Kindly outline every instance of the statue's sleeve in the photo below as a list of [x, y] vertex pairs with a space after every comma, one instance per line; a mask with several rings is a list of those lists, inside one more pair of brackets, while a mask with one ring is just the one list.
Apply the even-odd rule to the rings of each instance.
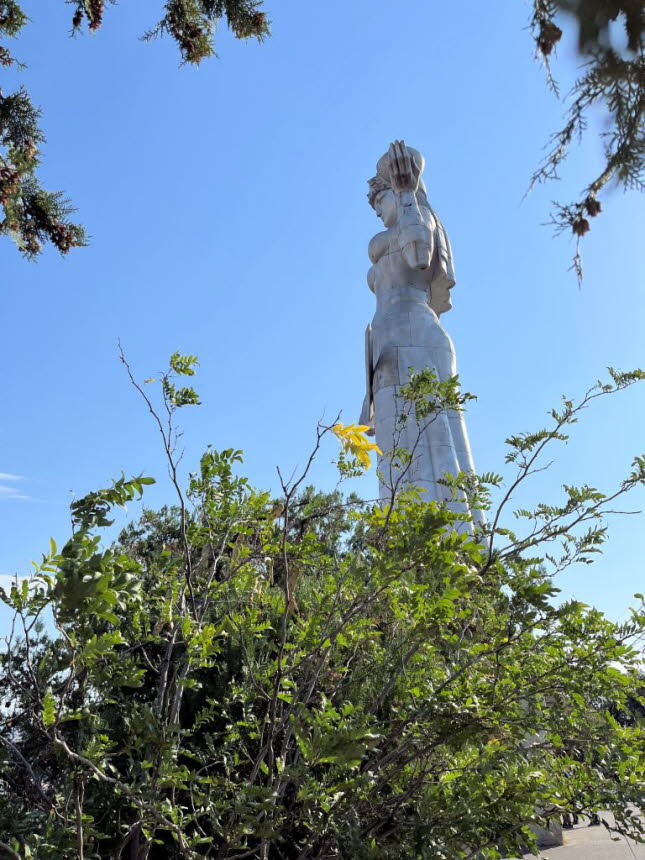
[[360, 425], [366, 425], [370, 428], [367, 432], [367, 435], [374, 435], [374, 415], [373, 392], [372, 384], [373, 382], [373, 361], [372, 338], [372, 327], [368, 324], [365, 334], [365, 361], [366, 383], [366, 391], [359, 421]]
[[441, 265], [448, 287], [450, 288], [456, 284], [452, 251], [448, 236], [442, 223], [435, 213], [433, 213], [437, 224], [437, 243]]
[[451, 245], [445, 228], [435, 212], [429, 207], [435, 222], [435, 265], [432, 278], [431, 287], [430, 305], [438, 315], [450, 309], [451, 303], [449, 291], [456, 283]]

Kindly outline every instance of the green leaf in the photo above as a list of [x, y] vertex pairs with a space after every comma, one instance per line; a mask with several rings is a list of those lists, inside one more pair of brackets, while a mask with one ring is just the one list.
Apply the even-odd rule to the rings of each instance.
[[47, 728], [56, 722], [56, 703], [51, 688], [48, 688], [45, 693], [42, 704], [42, 719], [43, 723]]

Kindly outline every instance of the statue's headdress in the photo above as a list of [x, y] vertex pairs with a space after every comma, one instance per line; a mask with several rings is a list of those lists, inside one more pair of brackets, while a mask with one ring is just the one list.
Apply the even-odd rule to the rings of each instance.
[[370, 179], [368, 181], [369, 190], [367, 196], [370, 205], [374, 208], [376, 198], [381, 192], [391, 188], [391, 184], [378, 174]]

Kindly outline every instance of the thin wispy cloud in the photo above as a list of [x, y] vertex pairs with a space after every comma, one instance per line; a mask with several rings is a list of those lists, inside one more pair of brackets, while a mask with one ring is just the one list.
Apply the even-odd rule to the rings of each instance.
[[26, 494], [19, 492], [16, 488], [4, 485], [0, 485], [0, 500], [29, 500], [33, 498]]
[[24, 476], [6, 472], [0, 472], [0, 500], [31, 500], [32, 498], [18, 487], [12, 485], [16, 483], [18, 484], [25, 480]]

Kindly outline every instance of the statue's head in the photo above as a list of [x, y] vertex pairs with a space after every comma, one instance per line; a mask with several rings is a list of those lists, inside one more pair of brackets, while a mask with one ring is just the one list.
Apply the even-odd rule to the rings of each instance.
[[[368, 181], [368, 201], [386, 227], [391, 227], [396, 221], [397, 213], [396, 196], [392, 188], [392, 183], [390, 175], [390, 151], [388, 150], [377, 162], [376, 175]], [[421, 174], [425, 165], [425, 161], [421, 153], [412, 147], [405, 146], [418, 169]], [[425, 186], [420, 179], [419, 188], [425, 199]]]
[[380, 187], [376, 184], [378, 177], [373, 180], [369, 180], [370, 186], [368, 198], [377, 215], [383, 222], [385, 226], [389, 228], [395, 224], [397, 219], [397, 202], [395, 193], [390, 186], [384, 183]]
[[[420, 176], [426, 163], [421, 153], [400, 141], [395, 141], [377, 163], [376, 175], [369, 180], [368, 201], [388, 229], [396, 224], [400, 207], [397, 194], [394, 190], [394, 179], [399, 188], [412, 188], [417, 182], [415, 192], [416, 202], [421, 212], [421, 220], [433, 231], [434, 247], [429, 267], [419, 264], [422, 255], [415, 250], [415, 258], [411, 263], [406, 259], [411, 268], [420, 269], [429, 268], [430, 286], [429, 305], [438, 315], [451, 309], [450, 290], [455, 283], [452, 253], [448, 237], [442, 223], [428, 202], [426, 188]], [[411, 170], [411, 166], [402, 151], [404, 147], [415, 169]], [[391, 176], [391, 164], [396, 172]], [[402, 182], [403, 173], [408, 176]], [[401, 157], [406, 164], [401, 165]]]

